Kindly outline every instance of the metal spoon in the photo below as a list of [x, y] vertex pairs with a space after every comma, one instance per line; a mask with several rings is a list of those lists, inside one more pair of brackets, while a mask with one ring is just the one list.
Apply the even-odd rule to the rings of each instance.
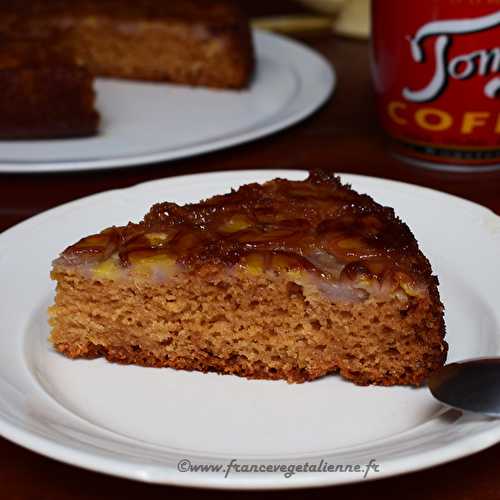
[[431, 375], [428, 381], [429, 388], [434, 397], [447, 405], [460, 409], [495, 417], [500, 417], [500, 358], [483, 358], [448, 364]]

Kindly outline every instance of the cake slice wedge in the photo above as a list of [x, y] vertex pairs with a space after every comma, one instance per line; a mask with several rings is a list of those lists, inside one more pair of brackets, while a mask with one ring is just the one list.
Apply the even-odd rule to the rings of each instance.
[[443, 313], [437, 286], [438, 282], [409, 228], [388, 208], [380, 205], [367, 195], [359, 194], [330, 173], [315, 170], [304, 182], [278, 179], [262, 184], [248, 184], [230, 193], [183, 206], [167, 202], [154, 205], [141, 222], [106, 229], [70, 245], [54, 262], [51, 277], [58, 282], [54, 306], [50, 307], [51, 340], [56, 350], [72, 358], [104, 357], [114, 362], [240, 375], [245, 377], [303, 382], [336, 372], [357, 384], [421, 385], [432, 371], [443, 365], [447, 351]]

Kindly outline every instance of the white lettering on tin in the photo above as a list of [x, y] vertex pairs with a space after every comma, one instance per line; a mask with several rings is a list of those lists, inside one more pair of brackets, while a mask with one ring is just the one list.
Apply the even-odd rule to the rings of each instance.
[[[500, 47], [475, 51], [457, 56], [449, 59], [446, 51], [453, 41], [453, 36], [488, 30], [500, 25], [500, 10], [492, 14], [478, 18], [442, 21], [433, 21], [421, 27], [413, 38], [409, 38], [411, 52], [414, 61], [418, 63], [425, 63], [426, 58], [422, 45], [423, 40], [430, 36], [438, 35], [434, 43], [435, 68], [433, 77], [425, 87], [419, 90], [415, 90], [405, 87], [402, 92], [403, 96], [408, 100], [414, 102], [425, 102], [433, 100], [445, 90], [449, 78], [460, 80], [468, 79], [476, 75], [484, 76], [500, 72]], [[500, 77], [495, 77], [485, 85], [484, 92], [486, 96], [493, 99], [500, 96]]]

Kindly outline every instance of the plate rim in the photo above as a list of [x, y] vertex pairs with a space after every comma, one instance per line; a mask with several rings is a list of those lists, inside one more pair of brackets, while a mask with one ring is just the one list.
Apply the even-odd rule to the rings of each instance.
[[[30, 430], [23, 428], [21, 424], [11, 422], [0, 412], [0, 434], [6, 439], [42, 455], [96, 472], [103, 472], [115, 476], [147, 482], [201, 488], [258, 490], [267, 489], [291, 489], [309, 487], [321, 487], [362, 481], [358, 476], [337, 477], [324, 474], [297, 474], [293, 481], [274, 474], [266, 476], [261, 474], [254, 475], [252, 481], [245, 477], [232, 476], [231, 481], [226, 481], [218, 474], [214, 476], [209, 474], [180, 474], [171, 469], [167, 475], [159, 476], [154, 474], [154, 466], [143, 466], [140, 470], [132, 465], [127, 465], [114, 458], [99, 456], [87, 451], [55, 442]], [[439, 454], [434, 450], [429, 450], [405, 457], [389, 460], [384, 463], [384, 470], [376, 475], [369, 476], [366, 480], [375, 480], [425, 469], [472, 454], [500, 442], [500, 421], [491, 423], [489, 427], [477, 431], [441, 448]], [[167, 183], [173, 180], [180, 182], [189, 178], [207, 178], [228, 180], [232, 177], [292, 177], [305, 176], [308, 171], [301, 169], [246, 169], [242, 170], [219, 171], [176, 176], [144, 182], [125, 188], [108, 190], [65, 203], [47, 210], [11, 227], [0, 234], [0, 243], [5, 243], [20, 230], [24, 230], [44, 219], [58, 212], [76, 208], [98, 197], [107, 197], [117, 193], [146, 189], [156, 184]], [[487, 207], [451, 194], [429, 188], [390, 179], [338, 172], [341, 179], [348, 183], [358, 180], [407, 187], [435, 196], [443, 197], [491, 218], [500, 229], [500, 217]], [[236, 180], [235, 185], [242, 183]]]
[[13, 174], [62, 173], [80, 171], [107, 170], [145, 166], [161, 162], [167, 162], [200, 155], [225, 149], [266, 137], [290, 127], [306, 119], [322, 107], [330, 98], [336, 90], [337, 82], [337, 75], [334, 65], [324, 55], [305, 44], [283, 35], [253, 28], [252, 30], [256, 46], [258, 42], [284, 47], [288, 50], [300, 52], [308, 57], [310, 61], [321, 66], [328, 80], [323, 89], [323, 93], [313, 96], [305, 106], [289, 115], [286, 108], [282, 108], [274, 115], [266, 119], [265, 123], [252, 127], [247, 130], [192, 146], [182, 146], [174, 149], [170, 148], [164, 149], [150, 153], [146, 153], [99, 159], [88, 159], [71, 161], [65, 160], [12, 160], [0, 158], [0, 174]]
[[[5, 236], [29, 223], [35, 223], [40, 220], [63, 208], [68, 209], [85, 201], [104, 196], [109, 196], [116, 192], [125, 192], [144, 188], [155, 184], [177, 180], [185, 180], [202, 176], [225, 177], [241, 174], [252, 176], [257, 176], [268, 173], [277, 177], [282, 176], [301, 174], [305, 176], [311, 171], [300, 166], [299, 168], [251, 168], [224, 170], [215, 170], [204, 172], [176, 175], [143, 181], [125, 187], [108, 189], [87, 195], [82, 196], [47, 209], [33, 215], [0, 232], [0, 243]], [[494, 221], [500, 222], [500, 215], [495, 213], [492, 209], [474, 201], [436, 189], [389, 178], [332, 170], [339, 177], [349, 183], [349, 178], [370, 182], [374, 181], [391, 184], [395, 187], [410, 187], [426, 193], [432, 196], [444, 197], [455, 203], [466, 205], [470, 209], [489, 217]]]

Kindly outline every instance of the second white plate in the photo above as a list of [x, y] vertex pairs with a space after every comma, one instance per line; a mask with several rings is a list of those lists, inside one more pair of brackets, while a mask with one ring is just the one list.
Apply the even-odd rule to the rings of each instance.
[[256, 73], [249, 89], [242, 91], [223, 91], [174, 85], [98, 79], [96, 85], [98, 97], [97, 106], [102, 116], [101, 134], [91, 138], [35, 141], [0, 141], [0, 172], [60, 172], [130, 166], [185, 157], [216, 150], [265, 136], [289, 126], [305, 118], [322, 105], [330, 95], [335, 85], [335, 75], [332, 66], [321, 56], [305, 46], [284, 37], [263, 32], [255, 32], [255, 43], [257, 60]]
[[[379, 478], [432, 466], [482, 449], [500, 440], [500, 421], [445, 410], [424, 387], [358, 387], [334, 375], [309, 383], [290, 385], [282, 381], [247, 380], [239, 377], [111, 364], [103, 360], [70, 360], [55, 352], [48, 341], [47, 308], [53, 300], [53, 288], [48, 275], [52, 259], [67, 245], [85, 235], [111, 225], [140, 219], [154, 201], [192, 202], [249, 182], [258, 182], [280, 176], [300, 180], [306, 173], [294, 171], [242, 171], [173, 178], [143, 184], [129, 189], [106, 192], [63, 205], [24, 222], [0, 235], [0, 434], [28, 448], [57, 459], [94, 470], [145, 481], [192, 486], [257, 489], [317, 486], [364, 480], [365, 464], [378, 465], [378, 470], [369, 469], [368, 478]], [[390, 205], [411, 227], [439, 277], [441, 295], [446, 308], [447, 339], [450, 345], [449, 361], [473, 357], [500, 355], [500, 306], [498, 299], [500, 240], [500, 218], [485, 208], [452, 196], [406, 184], [360, 176], [342, 175], [342, 179], [384, 204]], [[226, 469], [233, 459], [240, 469]], [[342, 467], [328, 472], [328, 465]], [[317, 468], [304, 470], [306, 463]]]

